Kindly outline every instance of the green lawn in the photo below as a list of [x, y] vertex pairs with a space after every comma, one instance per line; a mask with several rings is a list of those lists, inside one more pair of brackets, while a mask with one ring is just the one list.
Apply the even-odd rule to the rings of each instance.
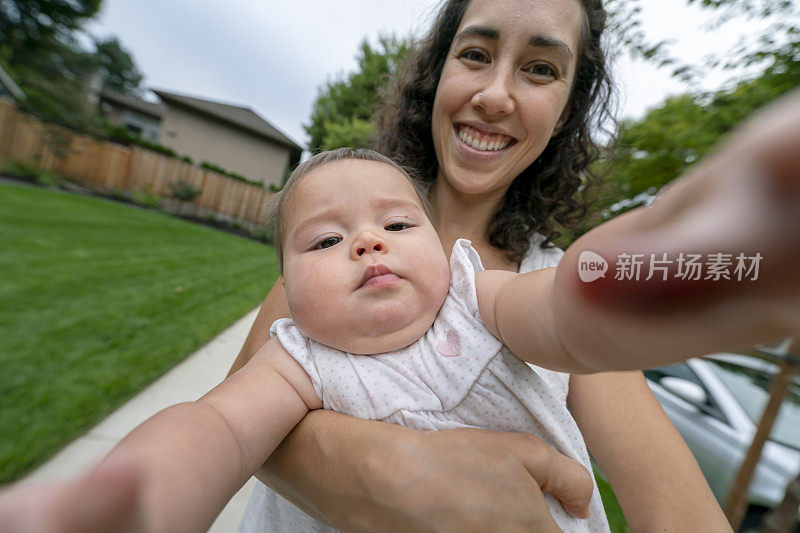
[[108, 201], [30, 187], [0, 183], [0, 424], [0, 483], [11, 482], [36, 466], [258, 304], [279, 273], [273, 249], [265, 245], [175, 218]]
[[595, 477], [604, 506], [609, 524], [611, 533], [630, 533], [630, 528], [628, 527], [620, 506], [609, 483], [601, 471], [595, 470]]
[[[152, 212], [107, 201], [29, 187], [0, 183], [0, 432], [0, 484], [19, 478], [87, 429], [259, 303], [279, 273], [273, 249], [268, 246]], [[600, 474], [597, 480], [614, 533], [629, 532], [609, 485]]]

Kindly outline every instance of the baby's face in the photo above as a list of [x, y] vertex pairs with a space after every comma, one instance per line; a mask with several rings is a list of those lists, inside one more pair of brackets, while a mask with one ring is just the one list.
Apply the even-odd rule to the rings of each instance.
[[285, 208], [284, 283], [292, 318], [302, 332], [317, 341], [344, 351], [361, 354], [381, 353], [403, 347], [420, 338], [431, 325], [448, 291], [450, 275], [448, 262], [436, 232], [423, 211], [413, 187], [397, 169], [383, 163], [360, 160], [344, 160], [326, 164], [307, 173], [295, 188]]

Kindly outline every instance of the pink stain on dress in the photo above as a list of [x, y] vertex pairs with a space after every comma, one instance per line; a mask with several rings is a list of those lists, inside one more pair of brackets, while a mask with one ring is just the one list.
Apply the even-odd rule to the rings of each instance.
[[436, 347], [437, 351], [444, 357], [457, 357], [461, 356], [461, 340], [458, 334], [454, 329], [450, 329], [447, 333], [446, 341], [438, 340]]

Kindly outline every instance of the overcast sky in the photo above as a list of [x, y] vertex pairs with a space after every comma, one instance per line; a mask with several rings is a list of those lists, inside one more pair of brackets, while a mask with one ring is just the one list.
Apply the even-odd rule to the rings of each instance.
[[[116, 35], [133, 56], [145, 77], [144, 84], [148, 87], [249, 107], [299, 143], [305, 145], [308, 139], [301, 125], [308, 122], [312, 103], [319, 87], [338, 74], [354, 70], [358, 45], [365, 37], [374, 43], [380, 34], [421, 35], [428, 25], [440, 0], [298, 0], [282, 1], [246, 0], [211, 1], [205, 0], [104, 0], [100, 17], [87, 28], [100, 38]], [[743, 26], [735, 23], [710, 35], [703, 27], [710, 17], [698, 8], [686, 8], [684, 0], [643, 1], [645, 32], [654, 39], [675, 38], [675, 53], [683, 59], [698, 61], [709, 51], [722, 51], [734, 45]], [[631, 117], [641, 116], [646, 109], [661, 102], [666, 95], [685, 92], [685, 88], [666, 73], [640, 61], [632, 62], [624, 53], [613, 69], [620, 91], [620, 115]], [[705, 82], [709, 89], [724, 83], [725, 76], [715, 76]]]

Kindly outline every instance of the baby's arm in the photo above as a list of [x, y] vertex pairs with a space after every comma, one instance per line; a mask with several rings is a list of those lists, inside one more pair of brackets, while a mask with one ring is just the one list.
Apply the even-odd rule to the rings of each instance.
[[[206, 531], [226, 503], [262, 464], [282, 440], [309, 410], [321, 407], [309, 377], [275, 338], [258, 351], [244, 367], [196, 402], [175, 405], [150, 418], [131, 432], [109, 455], [103, 462], [122, 462], [135, 473], [135, 504], [127, 513], [116, 517], [115, 527], [107, 529], [123, 531], [133, 523], [139, 529], [150, 532], [181, 532]], [[75, 481], [66, 490], [75, 492], [85, 485], [85, 481]], [[69, 516], [50, 517], [53, 524], [66, 524]], [[86, 531], [98, 529], [90, 523], [83, 523]], [[100, 512], [95, 515], [101, 520], [105, 515]], [[111, 499], [107, 506], [115, 505]]]
[[[749, 349], [754, 344], [775, 341], [800, 331], [800, 193], [800, 91], [794, 92], [740, 127], [726, 142], [658, 197], [652, 205], [626, 213], [590, 231], [568, 249], [558, 268], [521, 275], [499, 272], [482, 272], [477, 276], [480, 311], [485, 324], [520, 358], [552, 369], [579, 372], [647, 368], [717, 351]], [[761, 254], [760, 269], [739, 280], [732, 264], [727, 270], [728, 279], [716, 279], [705, 269], [698, 280], [681, 278], [676, 257], [694, 255], [711, 262], [714, 255], [751, 258]], [[638, 275], [617, 276], [623, 255], [660, 259], [667, 253], [666, 270], [650, 276], [646, 263]], [[609, 264], [605, 277], [589, 282], [580, 280], [577, 267], [585, 250], [601, 255]]]
[[499, 339], [520, 359], [556, 371], [579, 373], [591, 371], [566, 349], [557, 333], [554, 307], [556, 267], [521, 274], [497, 270], [480, 271], [476, 276], [479, 310], [483, 323], [492, 334]]

